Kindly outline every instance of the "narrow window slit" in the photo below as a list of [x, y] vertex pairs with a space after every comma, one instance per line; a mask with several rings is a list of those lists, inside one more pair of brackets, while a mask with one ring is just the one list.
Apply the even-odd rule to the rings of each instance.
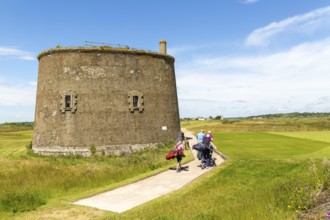
[[72, 96], [70, 95], [66, 95], [65, 98], [65, 108], [72, 108]]
[[139, 97], [137, 96], [133, 96], [133, 106], [134, 108], [138, 107], [138, 101]]

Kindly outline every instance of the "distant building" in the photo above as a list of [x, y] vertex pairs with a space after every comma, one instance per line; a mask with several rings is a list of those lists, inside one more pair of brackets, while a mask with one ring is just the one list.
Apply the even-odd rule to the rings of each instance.
[[109, 155], [114, 154], [119, 155], [141, 150], [150, 147], [155, 147], [157, 143], [179, 138], [180, 130], [179, 112], [174, 65], [175, 58], [166, 54], [166, 41], [161, 40], [159, 53], [141, 50], [136, 50], [124, 48], [100, 47], [85, 47], [55, 48], [40, 53], [38, 57], [39, 63], [33, 146], [33, 151], [42, 155], [61, 154], [80, 154], [89, 157], [95, 149], [97, 154]]

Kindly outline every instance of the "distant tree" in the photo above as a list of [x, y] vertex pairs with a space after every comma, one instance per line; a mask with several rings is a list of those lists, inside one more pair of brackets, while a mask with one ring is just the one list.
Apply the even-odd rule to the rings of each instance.
[[294, 112], [290, 113], [284, 113], [270, 114], [260, 115], [245, 117], [251, 119], [260, 117], [265, 118], [298, 118], [315, 117], [330, 117], [330, 112], [305, 112], [301, 113], [297, 112]]
[[216, 120], [223, 120], [223, 116], [219, 115], [214, 118]]

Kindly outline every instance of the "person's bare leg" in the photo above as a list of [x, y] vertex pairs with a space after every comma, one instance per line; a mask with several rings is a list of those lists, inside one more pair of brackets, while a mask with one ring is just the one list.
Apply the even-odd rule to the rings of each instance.
[[181, 162], [178, 162], [177, 165], [176, 170], [178, 173], [181, 169]]

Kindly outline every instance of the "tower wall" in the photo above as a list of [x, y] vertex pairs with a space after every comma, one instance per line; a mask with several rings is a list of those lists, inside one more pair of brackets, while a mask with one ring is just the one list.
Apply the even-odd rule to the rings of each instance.
[[66, 48], [54, 49], [41, 53], [38, 58], [39, 62], [38, 79], [33, 146], [34, 151], [41, 154], [80, 154], [89, 156], [92, 152], [93, 147], [97, 154], [120, 154], [138, 151], [147, 147], [154, 147], [157, 143], [177, 139], [180, 131], [179, 114], [174, 65], [174, 58], [168, 55], [142, 51], [106, 48]]

